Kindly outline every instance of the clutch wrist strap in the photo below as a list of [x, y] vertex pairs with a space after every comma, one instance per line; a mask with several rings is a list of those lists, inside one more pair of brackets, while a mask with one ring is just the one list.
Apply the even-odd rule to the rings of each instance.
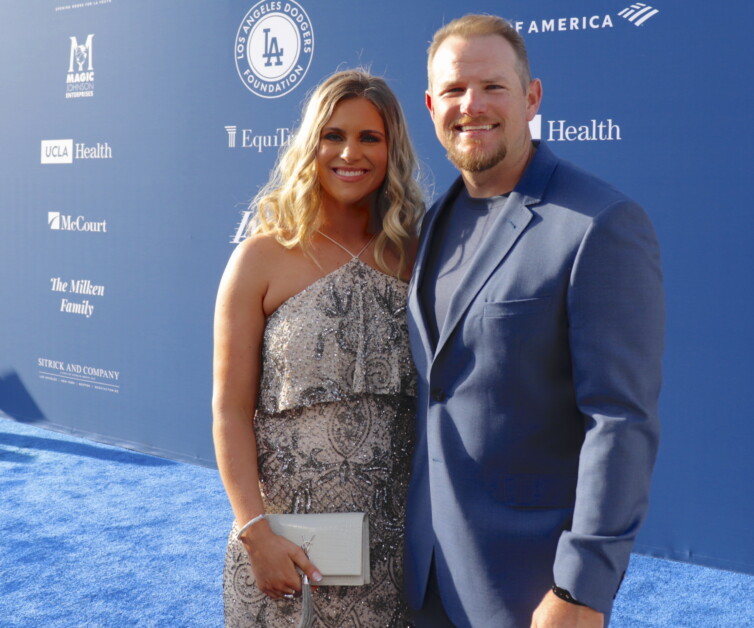
[[570, 592], [565, 589], [559, 587], [553, 583], [552, 590], [556, 597], [569, 603], [581, 606], [586, 606], [581, 602], [577, 601], [571, 594]]
[[255, 524], [262, 520], [266, 518], [266, 513], [261, 513], [251, 519], [245, 524], [240, 528], [236, 535], [236, 540], [241, 540], [242, 535], [250, 528]]

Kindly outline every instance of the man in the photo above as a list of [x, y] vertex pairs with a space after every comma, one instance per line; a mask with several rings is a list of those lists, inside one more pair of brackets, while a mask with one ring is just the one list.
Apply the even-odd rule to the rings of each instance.
[[418, 439], [408, 500], [405, 573], [406, 589], [418, 626], [591, 628], [606, 625], [638, 529], [644, 518], [658, 438], [657, 400], [659, 395], [664, 316], [659, 252], [652, 226], [642, 209], [611, 186], [559, 159], [542, 143], [532, 143], [528, 123], [538, 111], [542, 93], [540, 81], [530, 79], [526, 50], [520, 36], [502, 18], [472, 15], [456, 20], [437, 32], [429, 50], [427, 104], [439, 139], [461, 175], [425, 217], [409, 300], [409, 331], [419, 378]]

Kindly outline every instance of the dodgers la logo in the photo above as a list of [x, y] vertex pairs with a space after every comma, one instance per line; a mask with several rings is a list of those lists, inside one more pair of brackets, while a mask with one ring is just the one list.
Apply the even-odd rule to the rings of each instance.
[[312, 25], [303, 7], [294, 0], [261, 0], [249, 10], [242, 21], [236, 36], [234, 53], [237, 71], [244, 84], [252, 93], [264, 98], [276, 98], [286, 95], [298, 86], [308, 70], [313, 56], [314, 40]]

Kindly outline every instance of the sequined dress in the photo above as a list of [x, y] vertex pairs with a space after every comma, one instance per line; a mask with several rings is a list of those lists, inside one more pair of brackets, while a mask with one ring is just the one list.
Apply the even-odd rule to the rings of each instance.
[[[407, 285], [354, 258], [283, 303], [267, 320], [263, 340], [262, 373], [255, 422], [261, 488], [268, 513], [368, 512], [370, 523], [371, 585], [350, 587], [320, 587], [313, 595], [317, 628], [408, 626], [405, 607], [400, 597], [404, 506], [412, 447], [416, 384], [409, 350], [405, 312]], [[244, 546], [234, 538], [234, 523], [226, 553], [224, 576], [225, 625], [232, 628], [253, 626], [275, 628], [298, 625], [301, 614], [301, 598], [273, 600], [257, 590]]]

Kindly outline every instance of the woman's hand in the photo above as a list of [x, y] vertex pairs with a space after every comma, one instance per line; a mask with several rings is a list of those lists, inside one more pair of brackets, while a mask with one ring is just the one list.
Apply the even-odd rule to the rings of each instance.
[[267, 521], [260, 521], [254, 528], [243, 535], [242, 540], [250, 559], [251, 567], [258, 589], [273, 599], [301, 592], [301, 577], [296, 568], [307, 575], [312, 584], [319, 582], [322, 577], [316, 567], [308, 558], [303, 549], [287, 539], [272, 532]]

